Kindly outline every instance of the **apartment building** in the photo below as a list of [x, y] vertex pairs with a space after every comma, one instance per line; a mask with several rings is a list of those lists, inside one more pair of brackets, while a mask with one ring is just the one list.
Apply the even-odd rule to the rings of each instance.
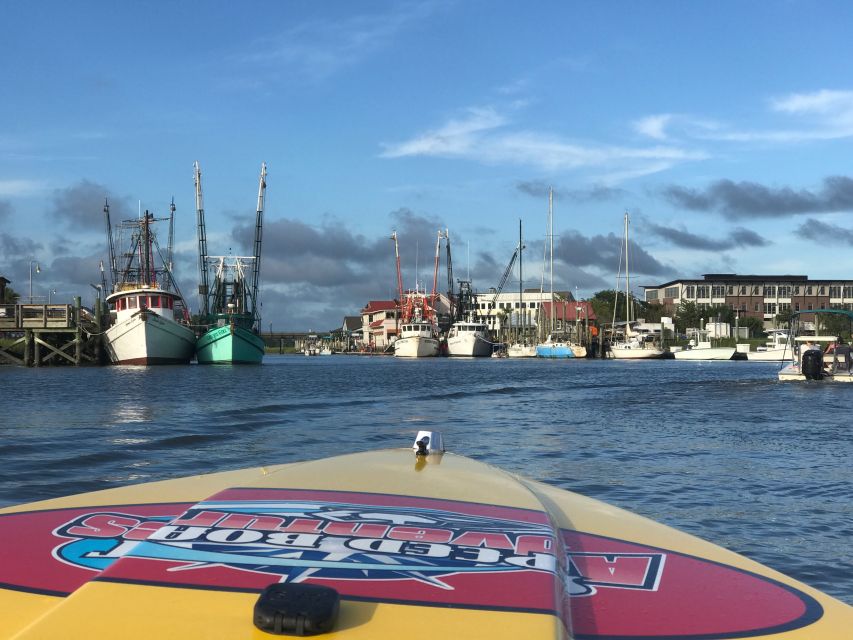
[[825, 308], [853, 310], [853, 280], [811, 280], [805, 275], [764, 275], [704, 274], [702, 279], [680, 279], [653, 286], [644, 286], [646, 302], [664, 306], [663, 315], [674, 315], [682, 301], [694, 302], [702, 309], [719, 305], [726, 305], [739, 313], [740, 317], [753, 317], [768, 321], [784, 311], [806, 311]]

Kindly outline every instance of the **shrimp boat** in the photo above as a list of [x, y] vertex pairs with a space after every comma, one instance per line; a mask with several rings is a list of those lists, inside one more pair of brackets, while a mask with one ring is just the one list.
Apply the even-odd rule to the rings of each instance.
[[[266, 180], [266, 165], [262, 164], [259, 185], [254, 247], [255, 255], [251, 257], [225, 256], [208, 256], [200, 166], [197, 161], [194, 166], [195, 172], [196, 204], [198, 224], [201, 320], [207, 330], [199, 337], [196, 347], [196, 356], [199, 364], [261, 364], [265, 350], [265, 343], [258, 333], [260, 320], [257, 307], [259, 280], [261, 236]], [[214, 272], [213, 286], [209, 285], [209, 270]], [[251, 267], [252, 273], [251, 277], [246, 273]]]
[[488, 357], [492, 355], [494, 344], [489, 338], [489, 330], [487, 324], [472, 320], [455, 322], [451, 327], [447, 335], [447, 348], [449, 356]]
[[440, 241], [443, 234], [439, 231], [436, 247], [434, 276], [432, 293], [428, 299], [425, 291], [420, 291], [418, 287], [413, 290], [403, 292], [398, 243], [396, 232], [392, 233], [391, 239], [395, 241], [395, 249], [401, 322], [400, 334], [393, 344], [395, 357], [434, 357], [439, 355], [440, 347], [439, 335], [435, 309]]
[[444, 638], [624, 640], [797, 639], [846, 640], [853, 625], [853, 607], [734, 552], [602, 502], [506, 472], [482, 462], [446, 452], [440, 432], [420, 432], [413, 447], [354, 453], [321, 460], [222, 472], [106, 490], [0, 509], [0, 636], [17, 640], [114, 638], [148, 640], [156, 637], [221, 639], [274, 637], [264, 632], [357, 640], [401, 638], [420, 640]]
[[[129, 248], [122, 256], [122, 268], [118, 265], [108, 203], [104, 207], [110, 256], [112, 293], [105, 298], [109, 306], [112, 325], [104, 332], [104, 344], [110, 360], [113, 364], [130, 365], [186, 364], [192, 359], [195, 348], [195, 334], [189, 326], [189, 313], [171, 273], [173, 226], [175, 206], [172, 202], [169, 218], [156, 219], [147, 209], [137, 220], [124, 220], [119, 227], [118, 245], [123, 246], [124, 233], [130, 234]], [[163, 257], [152, 227], [154, 222], [169, 221], [170, 229], [167, 257]], [[162, 264], [158, 267], [154, 256], [161, 256]]]

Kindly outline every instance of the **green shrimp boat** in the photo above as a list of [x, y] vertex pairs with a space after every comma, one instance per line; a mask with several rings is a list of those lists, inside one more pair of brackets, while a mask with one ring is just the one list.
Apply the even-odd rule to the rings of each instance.
[[[196, 199], [198, 219], [200, 286], [201, 307], [200, 311], [201, 325], [204, 331], [196, 341], [196, 359], [199, 364], [261, 364], [265, 350], [265, 344], [259, 333], [260, 320], [257, 310], [262, 220], [265, 190], [266, 166], [262, 165], [259, 186], [254, 252], [253, 257], [225, 256], [208, 256], [201, 184], [201, 172], [197, 161], [195, 167]], [[210, 271], [214, 274], [212, 287], [208, 283]]]

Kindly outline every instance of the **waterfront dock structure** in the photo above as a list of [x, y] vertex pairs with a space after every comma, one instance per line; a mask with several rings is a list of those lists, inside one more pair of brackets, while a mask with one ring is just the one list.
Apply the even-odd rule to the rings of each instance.
[[79, 297], [71, 304], [0, 304], [0, 363], [8, 363], [26, 366], [38, 366], [54, 364], [71, 364], [77, 366], [88, 363], [101, 365], [103, 358], [101, 305], [99, 300], [93, 313], [83, 308]]

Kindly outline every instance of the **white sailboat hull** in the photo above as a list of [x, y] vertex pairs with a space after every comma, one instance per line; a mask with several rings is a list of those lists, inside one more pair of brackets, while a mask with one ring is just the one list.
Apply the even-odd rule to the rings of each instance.
[[480, 335], [475, 333], [468, 333], [447, 338], [448, 356], [471, 357], [490, 357], [493, 349], [493, 344]]
[[736, 349], [733, 347], [712, 347], [710, 348], [695, 348], [687, 350], [678, 351], [673, 354], [676, 360], [730, 360], [733, 356]]
[[397, 357], [407, 357], [411, 358], [424, 357], [434, 357], [438, 355], [439, 351], [439, 342], [437, 338], [418, 336], [400, 337], [394, 344], [394, 355]]
[[615, 359], [650, 359], [661, 358], [663, 355], [663, 350], [652, 348], [623, 347], [615, 346], [611, 346], [610, 350]]
[[537, 357], [536, 349], [536, 345], [525, 345], [515, 343], [517, 344], [510, 345], [507, 349], [507, 356], [513, 358], [521, 358], [526, 357], [533, 358]]
[[196, 337], [191, 329], [172, 320], [150, 311], [140, 311], [114, 324], [105, 333], [105, 345], [111, 361], [116, 364], [150, 365], [155, 364], [188, 364], [192, 358], [195, 350]]

